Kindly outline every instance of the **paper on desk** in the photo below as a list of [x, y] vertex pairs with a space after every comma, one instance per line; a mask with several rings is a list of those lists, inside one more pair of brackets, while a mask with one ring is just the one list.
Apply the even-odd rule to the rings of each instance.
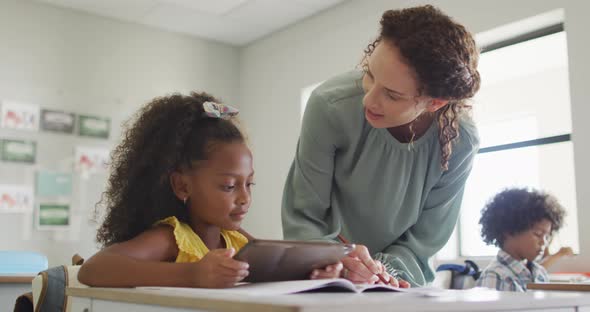
[[348, 291], [354, 293], [360, 293], [366, 290], [381, 290], [395, 292], [413, 293], [422, 296], [442, 296], [447, 293], [447, 290], [429, 287], [421, 288], [399, 288], [382, 285], [355, 285], [346, 280], [340, 279], [326, 279], [322, 280], [304, 280], [247, 284], [247, 283], [241, 284], [231, 288], [219, 289], [193, 288], [161, 287], [137, 287], [137, 289], [152, 290], [156, 290], [160, 292], [170, 292], [176, 295], [180, 294], [187, 295], [233, 294], [251, 296], [268, 296], [292, 294], [334, 287], [344, 291]]

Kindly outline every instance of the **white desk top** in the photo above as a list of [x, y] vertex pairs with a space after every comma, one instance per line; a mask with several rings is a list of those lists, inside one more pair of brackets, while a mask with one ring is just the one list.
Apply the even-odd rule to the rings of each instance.
[[590, 293], [576, 292], [561, 292], [531, 291], [524, 293], [499, 292], [492, 290], [478, 288], [467, 290], [456, 291], [451, 290], [440, 296], [434, 297], [426, 297], [411, 293], [377, 292], [359, 294], [349, 293], [316, 293], [268, 296], [249, 296], [223, 293], [213, 290], [200, 290], [189, 293], [170, 289], [155, 290], [151, 289], [91, 288], [68, 288], [66, 293], [71, 296], [97, 299], [109, 301], [156, 305], [168, 307], [224, 311], [337, 311], [378, 311], [391, 306], [400, 311], [492, 311], [525, 309], [529, 310], [568, 307], [590, 306]]

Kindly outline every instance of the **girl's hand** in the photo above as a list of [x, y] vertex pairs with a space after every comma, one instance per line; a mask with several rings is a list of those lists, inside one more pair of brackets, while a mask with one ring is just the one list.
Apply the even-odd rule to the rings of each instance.
[[336, 278], [340, 277], [342, 269], [343, 269], [343, 265], [340, 261], [338, 263], [326, 266], [325, 268], [321, 269], [317, 269], [313, 271], [310, 277], [310, 279], [323, 279]]
[[232, 258], [236, 250], [232, 249], [218, 249], [212, 250], [203, 257], [199, 262], [195, 263], [193, 277], [196, 287], [207, 288], [222, 288], [234, 286], [238, 282], [244, 279], [249, 274], [248, 269], [248, 263], [238, 261]]

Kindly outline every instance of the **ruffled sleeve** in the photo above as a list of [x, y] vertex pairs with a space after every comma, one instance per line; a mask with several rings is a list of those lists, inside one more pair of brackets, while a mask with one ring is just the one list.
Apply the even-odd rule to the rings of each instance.
[[187, 224], [180, 222], [176, 217], [172, 216], [159, 221], [154, 225], [168, 225], [173, 227], [175, 239], [179, 250], [179, 253], [176, 259], [176, 263], [183, 262], [195, 262], [204, 257], [209, 250], [197, 234]]

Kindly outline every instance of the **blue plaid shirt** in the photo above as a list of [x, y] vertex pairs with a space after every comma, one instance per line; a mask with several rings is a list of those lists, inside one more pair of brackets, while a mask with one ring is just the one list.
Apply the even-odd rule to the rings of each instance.
[[507, 253], [500, 249], [496, 257], [486, 268], [482, 273], [476, 282], [476, 286], [491, 288], [502, 291], [512, 291], [525, 292], [527, 283], [549, 282], [549, 278], [546, 269], [534, 261], [529, 263], [530, 270], [525, 264], [525, 261], [519, 261], [515, 259]]

